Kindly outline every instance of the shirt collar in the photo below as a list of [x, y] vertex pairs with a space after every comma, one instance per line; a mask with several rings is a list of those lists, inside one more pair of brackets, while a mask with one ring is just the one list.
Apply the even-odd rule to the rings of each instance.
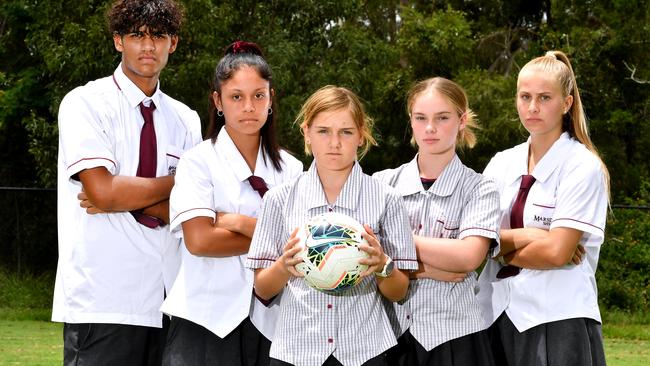
[[424, 189], [420, 181], [420, 177], [419, 170], [417, 162], [418, 155], [416, 154], [415, 158], [404, 166], [403, 173], [399, 175], [398, 179], [395, 186], [396, 190], [403, 196], [408, 196], [420, 192], [424, 192]]
[[[537, 181], [543, 182], [547, 180], [558, 166], [560, 162], [564, 161], [567, 155], [571, 139], [568, 132], [563, 132], [535, 167], [531, 175], [533, 175]], [[506, 183], [511, 184], [519, 180], [520, 177], [528, 174], [528, 155], [531, 138], [529, 137], [526, 142], [513, 148], [511, 163], [507, 168], [505, 175]]]
[[[339, 206], [351, 210], [356, 210], [358, 204], [360, 192], [363, 173], [358, 161], [355, 161], [351, 171], [336, 201], [331, 207]], [[306, 175], [307, 192], [320, 192], [320, 194], [314, 194], [310, 197], [306, 197], [308, 207], [313, 208], [325, 206], [329, 206], [324, 190], [317, 171], [315, 162], [313, 161]]]
[[564, 132], [555, 142], [534, 168], [532, 175], [539, 181], [543, 182], [547, 180], [558, 166], [568, 157], [570, 146], [571, 137], [570, 137], [568, 132]]
[[[452, 159], [443, 170], [439, 176], [429, 189], [432, 194], [443, 197], [451, 195], [461, 179], [463, 164], [455, 153]], [[416, 155], [414, 159], [407, 163], [402, 174], [399, 177], [395, 188], [404, 196], [426, 191], [425, 190], [420, 179], [420, 175], [417, 160], [419, 155]]]
[[429, 189], [430, 192], [435, 195], [444, 197], [453, 195], [454, 190], [459, 184], [463, 169], [463, 164], [455, 153], [452, 159], [443, 170], [438, 178]]
[[218, 134], [216, 141], [213, 148], [226, 160], [234, 173], [238, 181], [242, 182], [247, 180], [253, 174], [264, 179], [265, 183], [272, 186], [276, 185], [276, 180], [273, 167], [269, 161], [262, 155], [262, 144], [259, 145], [255, 168], [255, 172], [251, 173], [248, 165], [229, 135], [225, 127], [222, 127]]
[[127, 100], [130, 107], [133, 108], [137, 107], [142, 102], [148, 99], [153, 101], [157, 107], [161, 105], [160, 100], [162, 92], [160, 90], [160, 82], [159, 80], [154, 93], [150, 98], [132, 82], [124, 73], [122, 67], [122, 63], [120, 63], [113, 74], [114, 81], [122, 92]]

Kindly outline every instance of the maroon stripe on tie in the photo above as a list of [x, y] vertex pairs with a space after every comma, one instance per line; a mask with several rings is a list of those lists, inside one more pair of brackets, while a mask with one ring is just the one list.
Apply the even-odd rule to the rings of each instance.
[[[157, 144], [153, 117], [153, 113], [156, 107], [152, 100], [148, 108], [141, 101], [139, 108], [144, 120], [144, 123], [141, 131], [139, 151], [139, 162], [136, 175], [140, 177], [152, 178], [156, 177], [157, 159]], [[158, 218], [144, 214], [139, 210], [131, 212], [135, 219], [141, 224], [149, 228], [155, 228], [159, 226], [163, 226], [164, 222]]]

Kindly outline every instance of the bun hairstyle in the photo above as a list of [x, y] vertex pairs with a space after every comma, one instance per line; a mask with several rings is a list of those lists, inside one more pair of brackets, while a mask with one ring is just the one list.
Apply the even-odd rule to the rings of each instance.
[[209, 121], [206, 135], [214, 143], [221, 129], [225, 124], [225, 116], [219, 114], [212, 98], [212, 93], [216, 92], [221, 96], [221, 88], [224, 83], [231, 79], [235, 72], [244, 66], [254, 68], [261, 78], [269, 82], [269, 92], [272, 102], [267, 119], [260, 131], [262, 148], [262, 152], [272, 163], [275, 169], [281, 171], [281, 160], [276, 130], [276, 114], [277, 105], [274, 99], [272, 74], [271, 69], [264, 57], [262, 50], [258, 45], [252, 42], [241, 41], [237, 40], [225, 48], [224, 55], [216, 65], [212, 83], [212, 89], [208, 99], [208, 107]]
[[583, 107], [574, 72], [568, 57], [563, 51], [550, 50], [544, 55], [531, 60], [520, 70], [519, 75], [525, 72], [538, 72], [554, 76], [558, 82], [564, 98], [570, 95], [574, 98], [569, 110], [562, 117], [562, 129], [586, 147], [590, 151], [601, 161], [602, 169], [604, 174], [606, 187], [609, 193], [610, 176], [608, 171], [589, 135], [587, 120]]
[[263, 53], [257, 44], [251, 42], [241, 41], [235, 41], [225, 49], [224, 56], [229, 55], [227, 54], [247, 53], [260, 56], [260, 57], [264, 57]]
[[[469, 108], [468, 99], [465, 90], [458, 84], [451, 80], [441, 77], [435, 77], [417, 82], [408, 92], [407, 101], [407, 111], [410, 117], [412, 112], [412, 108], [415, 101], [419, 96], [430, 91], [435, 91], [446, 98], [455, 108], [459, 118], [466, 115], [465, 128], [459, 131], [456, 140], [456, 145], [462, 149], [466, 147], [473, 148], [476, 143], [476, 138], [474, 130], [479, 128], [476, 122], [477, 118], [474, 112]], [[414, 137], [410, 140], [412, 145], [417, 146]]]

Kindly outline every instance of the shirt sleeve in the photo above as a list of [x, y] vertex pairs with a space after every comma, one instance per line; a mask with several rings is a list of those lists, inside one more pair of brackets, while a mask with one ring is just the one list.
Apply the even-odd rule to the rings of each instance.
[[479, 236], [491, 239], [491, 245], [487, 256], [492, 257], [500, 252], [499, 243], [499, 231], [500, 227], [499, 220], [500, 216], [499, 197], [495, 183], [490, 179], [482, 177], [481, 181], [476, 185], [470, 195], [468, 200], [463, 209], [463, 214], [461, 218], [458, 238], [462, 239], [469, 236]]
[[395, 193], [388, 196], [385, 214], [382, 220], [381, 225], [382, 234], [381, 243], [385, 253], [393, 259], [398, 269], [415, 270], [418, 268], [417, 258], [413, 236], [410, 230], [408, 215], [401, 197]]
[[180, 236], [181, 228], [181, 224], [190, 219], [197, 217], [208, 217], [214, 220], [216, 211], [215, 210], [213, 200], [213, 185], [209, 175], [210, 171], [205, 165], [198, 152], [199, 146], [185, 153], [179, 162], [176, 170], [175, 183], [170, 195], [170, 227], [171, 231], [176, 233]]
[[117, 164], [113, 149], [112, 132], [110, 125], [103, 125], [109, 121], [102, 121], [101, 110], [97, 109], [102, 103], [94, 103], [82, 96], [83, 88], [77, 88], [68, 94], [62, 101], [59, 108], [58, 121], [59, 134], [61, 154], [68, 177], [72, 177], [84, 169], [99, 167], [105, 167], [112, 175], [117, 173]]
[[188, 127], [187, 137], [185, 143], [185, 150], [189, 149], [194, 146], [198, 145], [202, 140], [201, 128], [200, 117], [195, 111], [191, 110], [185, 113], [184, 118]]
[[292, 156], [287, 153], [288, 157], [284, 158], [289, 161], [287, 162], [286, 167], [289, 179], [293, 179], [300, 175], [303, 171], [303, 165], [301, 161]]
[[583, 161], [574, 165], [567, 171], [563, 172], [557, 190], [556, 206], [550, 228], [561, 227], [573, 228], [603, 238], [604, 234], [608, 201], [603, 172], [598, 161], [594, 159], [590, 161]]
[[271, 266], [275, 260], [282, 255], [282, 250], [290, 235], [286, 232], [285, 223], [281, 202], [282, 201], [279, 197], [282, 188], [273, 188], [266, 193], [257, 221], [246, 262], [246, 267], [252, 269], [265, 268]]

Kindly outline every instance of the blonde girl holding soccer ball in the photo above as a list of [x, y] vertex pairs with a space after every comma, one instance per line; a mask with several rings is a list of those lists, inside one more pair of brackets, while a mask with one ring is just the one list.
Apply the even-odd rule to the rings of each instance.
[[[271, 365], [388, 365], [384, 352], [397, 343], [382, 303], [384, 299], [397, 302], [406, 295], [408, 276], [405, 271], [417, 269], [413, 241], [408, 225], [408, 218], [400, 197], [389, 187], [363, 173], [357, 160], [375, 143], [372, 134], [372, 121], [366, 114], [358, 97], [348, 89], [334, 86], [326, 86], [315, 92], [304, 104], [297, 119], [305, 140], [305, 151], [314, 155], [314, 159], [309, 170], [293, 181], [269, 191], [262, 208], [246, 266], [255, 270], [255, 291], [263, 298], [269, 299], [284, 289], [279, 320], [274, 341], [271, 347]], [[360, 246], [370, 257], [359, 262], [369, 266], [359, 284], [341, 293], [325, 293], [309, 287], [294, 267], [300, 260], [293, 257], [302, 249], [298, 244], [297, 229], [312, 217], [327, 212], [334, 212], [348, 215], [364, 225], [367, 232], [363, 235], [369, 244]]]

